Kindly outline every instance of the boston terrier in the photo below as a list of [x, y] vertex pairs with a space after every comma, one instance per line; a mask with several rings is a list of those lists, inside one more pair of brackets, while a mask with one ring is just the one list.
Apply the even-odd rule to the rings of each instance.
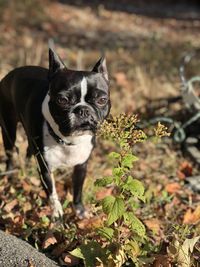
[[110, 109], [109, 82], [106, 61], [103, 57], [98, 61], [91, 71], [77, 71], [68, 69], [60, 58], [53, 49], [49, 49], [49, 69], [44, 68], [37, 66], [28, 66], [16, 68], [7, 74], [0, 82], [0, 124], [2, 131], [3, 142], [7, 158], [6, 165], [7, 170], [13, 169], [13, 152], [15, 148], [16, 132], [17, 124], [20, 120], [24, 128], [28, 139], [27, 157], [35, 156], [38, 163], [39, 170], [43, 187], [50, 201], [52, 209], [52, 216], [55, 218], [62, 217], [63, 213], [62, 207], [57, 194], [53, 174], [56, 169], [61, 167], [72, 168], [73, 204], [77, 216], [84, 217], [85, 210], [82, 201], [82, 189], [86, 173], [87, 163], [94, 146], [95, 138], [95, 133], [98, 125], [108, 116]]

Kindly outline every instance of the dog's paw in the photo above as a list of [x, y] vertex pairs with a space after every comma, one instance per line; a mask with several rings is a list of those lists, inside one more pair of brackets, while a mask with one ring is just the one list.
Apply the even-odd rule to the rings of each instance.
[[57, 199], [50, 199], [51, 206], [52, 210], [52, 220], [54, 221], [62, 219], [63, 215], [63, 209], [61, 204], [59, 200]]
[[75, 213], [77, 218], [81, 220], [86, 218], [90, 218], [91, 216], [88, 210], [86, 209], [85, 208], [82, 204], [75, 204], [73, 205]]

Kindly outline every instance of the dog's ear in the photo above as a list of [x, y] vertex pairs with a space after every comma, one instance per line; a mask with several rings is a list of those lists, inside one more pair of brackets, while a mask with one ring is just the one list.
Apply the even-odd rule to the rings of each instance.
[[58, 55], [57, 55], [53, 49], [49, 48], [49, 78], [51, 78], [57, 71], [61, 69], [66, 68], [65, 64], [63, 62]]
[[101, 73], [107, 81], [109, 80], [108, 77], [108, 73], [106, 64], [106, 60], [105, 57], [101, 57], [95, 65], [92, 70], [94, 72]]

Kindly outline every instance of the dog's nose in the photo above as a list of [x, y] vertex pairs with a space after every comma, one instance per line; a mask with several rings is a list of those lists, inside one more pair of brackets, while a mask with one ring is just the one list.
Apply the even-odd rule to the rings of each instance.
[[90, 111], [89, 107], [85, 106], [79, 106], [75, 108], [74, 113], [77, 115], [81, 118], [86, 118], [90, 116]]

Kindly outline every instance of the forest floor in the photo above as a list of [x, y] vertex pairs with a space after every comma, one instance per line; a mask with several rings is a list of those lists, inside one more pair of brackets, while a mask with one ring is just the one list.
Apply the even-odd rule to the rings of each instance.
[[[102, 53], [105, 53], [109, 70], [112, 107], [111, 114], [116, 115], [123, 113], [138, 113], [139, 118], [148, 117], [144, 112], [151, 100], [179, 95], [181, 85], [179, 75], [180, 61], [184, 55], [200, 49], [200, 19], [176, 19], [176, 17], [163, 17], [143, 14], [137, 14], [120, 8], [116, 9], [102, 5], [76, 4], [71, 1], [35, 1], [5, 1], [0, 2], [0, 29], [1, 33], [0, 44], [0, 79], [12, 68], [24, 65], [40, 65], [48, 68], [48, 38], [54, 38], [56, 51], [70, 68], [81, 69], [91, 69]], [[134, 152], [139, 160], [134, 166], [133, 175], [144, 183], [148, 200], [139, 213], [140, 218], [145, 224], [150, 237], [160, 249], [154, 256], [151, 266], [176, 266], [173, 256], [166, 248], [169, 243], [168, 237], [174, 234], [178, 240], [182, 238], [180, 233], [187, 232], [186, 236], [200, 235], [200, 195], [192, 191], [185, 183], [186, 177], [199, 174], [199, 169], [191, 159], [183, 155], [181, 147], [169, 140], [156, 143], [149, 140], [135, 147]], [[0, 185], [0, 229], [25, 239], [57, 260], [67, 261], [66, 252], [76, 247], [81, 242], [73, 239], [75, 228], [79, 237], [92, 232], [101, 223], [101, 219], [96, 216], [88, 220], [76, 221], [66, 200], [71, 200], [70, 194], [66, 194], [64, 172], [57, 172], [57, 183], [58, 193], [65, 207], [65, 221], [70, 225], [68, 230], [48, 242], [47, 234], [49, 225], [50, 210], [45, 199], [45, 194], [41, 187], [37, 172], [36, 164], [33, 159], [29, 167], [25, 167], [24, 159], [27, 142], [20, 126], [17, 142], [20, 152], [16, 159], [19, 170], [13, 178], [1, 174]], [[99, 191], [94, 185], [95, 179], [112, 174], [112, 164], [107, 157], [110, 152], [116, 149], [113, 144], [98, 138], [96, 147], [89, 162], [87, 177], [84, 189], [84, 203], [95, 213], [94, 201], [112, 193], [109, 187]], [[195, 57], [187, 73], [189, 77], [199, 74], [200, 68], [198, 57]], [[5, 167], [5, 157], [3, 149], [2, 139], [0, 139], [0, 171], [3, 172]], [[175, 116], [178, 111], [181, 117], [181, 110], [185, 108], [181, 105], [173, 107], [169, 112]], [[199, 247], [193, 255], [194, 266], [199, 266]]]

